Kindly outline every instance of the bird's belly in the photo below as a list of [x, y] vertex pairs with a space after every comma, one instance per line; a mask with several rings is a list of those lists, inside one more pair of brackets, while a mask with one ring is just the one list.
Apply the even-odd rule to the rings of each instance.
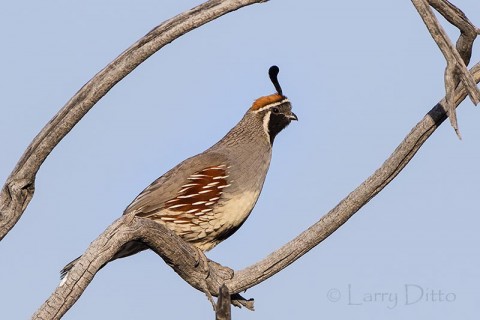
[[199, 234], [196, 239], [187, 240], [202, 250], [207, 251], [211, 249], [230, 236], [245, 222], [253, 208], [259, 196], [259, 192], [244, 191], [241, 196], [236, 195], [235, 197], [223, 199], [220, 206], [213, 211], [213, 214], [207, 223], [199, 224], [196, 229]]
[[238, 227], [245, 221], [252, 210], [259, 196], [259, 192], [244, 191], [241, 195], [230, 199], [227, 199], [224, 204], [222, 210], [221, 208], [222, 214], [218, 213], [219, 219], [218, 223], [221, 224], [221, 227], [232, 228]]

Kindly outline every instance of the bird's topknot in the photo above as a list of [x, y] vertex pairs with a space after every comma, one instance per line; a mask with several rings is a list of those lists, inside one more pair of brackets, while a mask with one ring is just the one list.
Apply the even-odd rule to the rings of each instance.
[[254, 101], [254, 102], [250, 109], [252, 111], [261, 109], [266, 106], [275, 103], [279, 103], [287, 99], [284, 95], [283, 97], [282, 89], [279, 83], [278, 78], [279, 68], [275, 65], [270, 67], [268, 73], [271, 81], [276, 89], [277, 93], [270, 95], [261, 97]]
[[281, 87], [278, 81], [278, 79], [279, 67], [275, 65], [269, 68], [269, 75], [270, 79], [274, 86], [276, 90], [279, 95], [283, 95]]

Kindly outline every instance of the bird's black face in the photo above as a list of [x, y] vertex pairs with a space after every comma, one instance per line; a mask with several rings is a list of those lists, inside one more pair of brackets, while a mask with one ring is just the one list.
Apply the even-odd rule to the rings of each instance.
[[266, 110], [265, 119], [264, 121], [268, 121], [266, 128], [269, 135], [270, 141], [272, 145], [277, 134], [289, 125], [292, 120], [298, 120], [297, 116], [291, 111], [291, 105], [288, 100], [280, 104], [274, 104]]

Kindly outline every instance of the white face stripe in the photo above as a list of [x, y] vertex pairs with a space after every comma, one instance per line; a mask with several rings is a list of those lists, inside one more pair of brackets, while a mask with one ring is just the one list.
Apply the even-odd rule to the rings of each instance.
[[269, 128], [268, 128], [270, 117], [271, 111], [268, 111], [264, 117], [263, 120], [263, 127], [264, 131], [266, 134], [268, 140], [270, 141]]
[[272, 107], [273, 107], [289, 102], [287, 103], [291, 102], [287, 99], [285, 99], [283, 100], [275, 103], [269, 104], [263, 107], [256, 110], [253, 110], [253, 112], [257, 113], [263, 111]]

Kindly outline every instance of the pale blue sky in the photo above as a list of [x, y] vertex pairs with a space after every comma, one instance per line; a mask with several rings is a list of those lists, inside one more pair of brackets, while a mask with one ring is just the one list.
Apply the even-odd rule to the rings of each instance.
[[[270, 64], [280, 65], [280, 82], [300, 121], [291, 125], [276, 140], [271, 168], [260, 199], [250, 218], [236, 234], [206, 255], [237, 270], [254, 263], [288, 241], [316, 221], [376, 169], [424, 114], [443, 96], [444, 60], [410, 1], [309, 1], [274, 1], [241, 9], [190, 33], [162, 49], [111, 90], [54, 150], [37, 175], [35, 196], [19, 223], [0, 244], [0, 307], [3, 319], [28, 319], [57, 286], [60, 268], [85, 250], [143, 188], [181, 160], [204, 150], [223, 136], [239, 120], [255, 98], [275, 92], [266, 74]], [[480, 113], [468, 100], [457, 110], [463, 141], [459, 141], [448, 124], [441, 127], [394, 182], [323, 243], [287, 269], [243, 294], [256, 299], [256, 311], [233, 309], [233, 319], [421, 319], [474, 319], [478, 314], [480, 275], [478, 216]], [[138, 38], [166, 19], [199, 3], [195, 1], [83, 1], [8, 1], [0, 6], [1, 61], [0, 90], [2, 98], [0, 180], [4, 181], [32, 138], [81, 86]], [[213, 319], [212, 309], [205, 296], [182, 281], [160, 258], [150, 252], [113, 262], [100, 271], [75, 306], [63, 319]], [[473, 0], [453, 1], [480, 27], [480, 2]], [[478, 43], [472, 63], [480, 60]]]

